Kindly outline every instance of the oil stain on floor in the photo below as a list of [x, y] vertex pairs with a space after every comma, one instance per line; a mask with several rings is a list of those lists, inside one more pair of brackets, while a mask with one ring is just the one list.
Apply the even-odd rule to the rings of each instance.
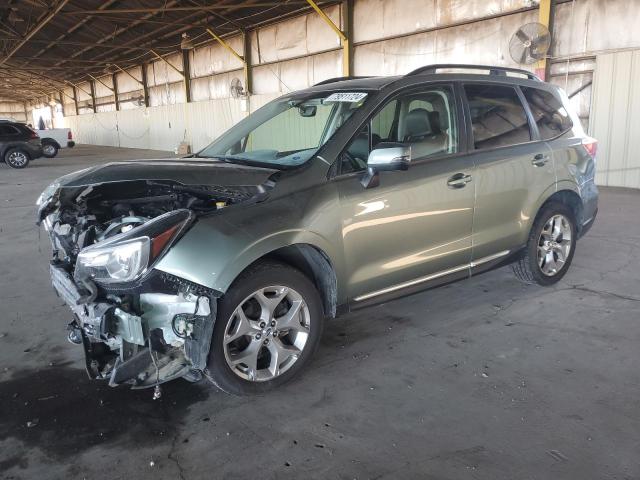
[[[183, 381], [170, 382], [164, 385], [162, 398], [153, 401], [151, 389], [128, 391], [127, 387], [110, 388], [106, 382], [91, 381], [83, 370], [57, 365], [46, 369], [17, 371], [10, 379], [0, 383], [0, 442], [13, 437], [28, 446], [39, 448], [51, 457], [61, 460], [100, 444], [139, 445], [141, 441], [148, 445], [159, 444], [175, 434], [190, 406], [207, 399], [211, 391], [210, 387], [202, 384], [193, 384]], [[20, 459], [8, 459], [18, 463]]]

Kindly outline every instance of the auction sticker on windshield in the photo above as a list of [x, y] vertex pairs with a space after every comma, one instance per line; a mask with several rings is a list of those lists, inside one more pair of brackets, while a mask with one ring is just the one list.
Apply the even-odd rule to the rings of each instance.
[[324, 103], [331, 102], [358, 102], [364, 99], [368, 94], [364, 92], [338, 92], [332, 94], [328, 97], [324, 99]]

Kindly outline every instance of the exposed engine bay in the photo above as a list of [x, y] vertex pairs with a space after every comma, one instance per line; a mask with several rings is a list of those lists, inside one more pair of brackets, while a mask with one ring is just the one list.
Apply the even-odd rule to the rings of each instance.
[[54, 241], [54, 257], [67, 262], [75, 263], [75, 258], [82, 248], [107, 239], [141, 225], [148, 221], [165, 213], [181, 209], [188, 209], [198, 214], [208, 213], [249, 199], [258, 193], [258, 187], [243, 187], [245, 191], [238, 191], [221, 187], [199, 186], [187, 186], [170, 182], [146, 181], [135, 181], [131, 182], [116, 182], [80, 188], [63, 189], [59, 194], [59, 209], [52, 215], [43, 211], [45, 224]]
[[51, 278], [55, 290], [71, 308], [75, 318], [69, 325], [69, 340], [84, 347], [87, 371], [92, 378], [107, 379], [111, 385], [130, 384], [135, 388], [151, 387], [175, 378], [199, 379], [206, 365], [216, 311], [216, 299], [220, 293], [166, 273], [154, 270], [153, 265], [188, 229], [201, 215], [211, 215], [242, 202], [257, 201], [266, 193], [264, 186], [227, 187], [186, 185], [170, 181], [137, 180], [58, 188], [55, 184], [39, 198], [39, 219], [44, 225], [52, 244]]

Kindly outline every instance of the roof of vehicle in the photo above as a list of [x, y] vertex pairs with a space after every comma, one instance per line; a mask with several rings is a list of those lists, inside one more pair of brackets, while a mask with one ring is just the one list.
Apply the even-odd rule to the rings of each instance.
[[449, 80], [453, 78], [464, 79], [480, 78], [486, 80], [496, 80], [501, 82], [510, 81], [516, 82], [525, 81], [544, 83], [532, 72], [525, 70], [507, 67], [480, 65], [454, 64], [434, 64], [418, 68], [405, 75], [391, 76], [361, 77], [339, 77], [325, 80], [314, 85], [305, 91], [347, 90], [352, 89], [362, 89], [379, 90], [388, 85], [403, 79], [418, 77], [424, 81]]

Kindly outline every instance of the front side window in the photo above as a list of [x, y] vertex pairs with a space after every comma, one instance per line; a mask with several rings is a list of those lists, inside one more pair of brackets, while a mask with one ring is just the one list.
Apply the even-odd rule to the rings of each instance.
[[289, 97], [272, 102], [248, 117], [219, 138], [215, 142], [198, 153], [197, 156], [215, 158], [230, 162], [284, 168], [299, 165], [310, 159], [315, 153], [366, 101], [368, 94], [364, 92], [324, 92], [320, 94]]
[[520, 87], [528, 103], [539, 130], [540, 136], [544, 141], [555, 137], [567, 131], [572, 128], [573, 124], [569, 115], [559, 98], [558, 98], [550, 92], [541, 89], [528, 87]]
[[513, 87], [488, 84], [473, 84], [464, 86], [470, 112], [474, 145], [475, 149], [482, 149], [493, 148], [524, 143], [531, 140], [531, 135], [527, 117], [524, 107], [516, 91]]
[[407, 144], [411, 146], [412, 159], [417, 160], [439, 155], [457, 152], [458, 142], [458, 130], [456, 121], [454, 93], [448, 86], [439, 86], [428, 89], [399, 95], [388, 102], [355, 137], [343, 153], [341, 161], [342, 174], [366, 169], [368, 155], [378, 144], [389, 142]]

